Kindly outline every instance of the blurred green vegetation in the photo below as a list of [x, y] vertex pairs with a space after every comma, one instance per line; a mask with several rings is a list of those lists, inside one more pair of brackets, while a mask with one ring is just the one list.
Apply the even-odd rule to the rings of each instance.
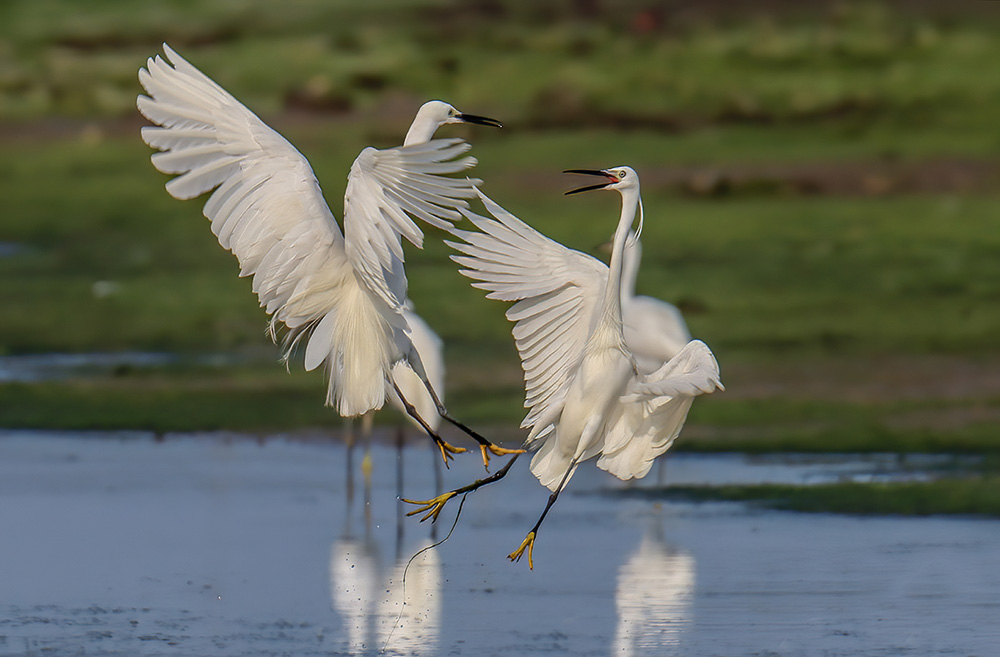
[[[617, 213], [617, 198], [609, 194], [566, 199], [562, 168], [633, 165], [642, 175], [646, 223], [639, 291], [679, 304], [693, 329], [718, 355], [727, 392], [698, 400], [677, 449], [996, 452], [1000, 400], [1000, 232], [994, 228], [999, 211], [1000, 79], [987, 73], [1000, 56], [1000, 7], [865, 2], [708, 4], [695, 8], [638, 2], [489, 0], [474, 2], [411, 0], [361, 4], [312, 0], [127, 3], [119, 1], [11, 0], [0, 4], [0, 243], [17, 245], [0, 258], [0, 354], [134, 350], [242, 353], [239, 366], [127, 369], [82, 379], [0, 384], [0, 427], [282, 430], [340, 424], [323, 404], [323, 378], [294, 364], [287, 374], [264, 332], [267, 322], [232, 257], [220, 249], [196, 203], [171, 200], [138, 135], [136, 70], [167, 41], [288, 137], [309, 158], [338, 217], [348, 166], [363, 146], [398, 144], [417, 105], [434, 96], [505, 122], [503, 131], [449, 126], [440, 132], [472, 140], [487, 193], [553, 238], [586, 252], [609, 237]], [[449, 407], [464, 420], [516, 439], [522, 397], [520, 373], [502, 304], [487, 301], [460, 276], [432, 229], [424, 251], [409, 250], [407, 267], [416, 308], [447, 342]]]
[[767, 9], [707, 7], [701, 12], [653, 2], [631, 3], [626, 11], [617, 2], [497, 0], [404, 0], [361, 3], [292, 0], [279, 5], [261, 0], [201, 2], [182, 0], [138, 4], [121, 0], [92, 0], [84, 5], [60, 0], [10, 0], [0, 6], [0, 117], [30, 119], [43, 115], [130, 115], [134, 109], [135, 69], [165, 39], [261, 113], [272, 114], [292, 106], [344, 113], [370, 111], [390, 95], [459, 97], [466, 106], [486, 105], [514, 126], [642, 126], [675, 131], [717, 123], [837, 122], [845, 128], [888, 129], [950, 126], [978, 150], [995, 145], [990, 110], [1000, 95], [1000, 81], [983, 73], [983, 64], [998, 59], [1000, 45], [994, 37], [998, 16], [989, 12], [944, 17], [906, 10], [913, 3], [811, 2], [812, 12], [768, 2]]

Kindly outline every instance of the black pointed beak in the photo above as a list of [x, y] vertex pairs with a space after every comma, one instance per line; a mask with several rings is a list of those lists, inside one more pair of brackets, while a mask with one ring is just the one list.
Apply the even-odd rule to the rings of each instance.
[[495, 119], [471, 114], [462, 113], [457, 116], [462, 122], [482, 125], [499, 128], [503, 128], [502, 123]]
[[572, 170], [565, 170], [564, 173], [570, 173], [588, 175], [601, 176], [607, 178], [607, 182], [595, 185], [587, 186], [568, 191], [563, 195], [570, 195], [590, 191], [602, 189], [614, 183], [618, 180], [605, 171], [597, 170], [574, 169]]

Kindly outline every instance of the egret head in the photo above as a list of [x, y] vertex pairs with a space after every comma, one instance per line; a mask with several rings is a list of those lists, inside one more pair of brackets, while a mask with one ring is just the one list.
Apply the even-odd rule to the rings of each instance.
[[424, 104], [419, 110], [417, 116], [420, 117], [424, 116], [429, 121], [439, 126], [444, 124], [463, 123], [471, 123], [496, 127], [503, 127], [500, 122], [491, 118], [463, 113], [451, 105], [440, 100], [433, 100]]
[[462, 113], [449, 104], [438, 100], [434, 100], [426, 103], [419, 109], [406, 135], [403, 144], [407, 146], [427, 143], [433, 138], [436, 131], [441, 125], [453, 123], [472, 123], [496, 127], [503, 127], [500, 122], [490, 118]]
[[563, 172], [597, 176], [605, 178], [605, 182], [575, 189], [564, 193], [569, 195], [587, 191], [606, 189], [617, 190], [621, 192], [630, 189], [638, 189], [639, 185], [638, 177], [635, 171], [627, 166], [619, 166], [601, 170], [567, 170]]

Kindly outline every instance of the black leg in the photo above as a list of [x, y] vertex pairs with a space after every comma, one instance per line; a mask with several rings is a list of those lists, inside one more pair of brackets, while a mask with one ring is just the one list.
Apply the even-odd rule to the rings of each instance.
[[439, 398], [434, 389], [428, 381], [424, 381], [425, 386], [432, 398], [434, 402], [438, 412], [441, 417], [473, 438], [481, 445], [488, 446], [493, 444], [490, 441], [456, 419], [451, 417], [443, 403]]
[[419, 414], [414, 407], [405, 397], [397, 384], [393, 381], [393, 385], [396, 393], [399, 397], [408, 415], [414, 419], [435, 442], [439, 449], [446, 466], [448, 466], [448, 461], [454, 454], [466, 451], [465, 449], [452, 446], [442, 439], [427, 423]]
[[427, 512], [421, 520], [422, 522], [430, 518], [435, 522], [448, 500], [458, 495], [472, 492], [484, 486], [500, 480], [506, 475], [517, 459], [520, 454], [515, 454], [505, 465], [502, 469], [489, 476], [462, 487], [444, 493], [430, 500], [414, 500], [402, 499], [405, 503], [420, 505], [420, 507], [406, 514], [410, 516]]
[[421, 377], [426, 388], [435, 404], [438, 414], [445, 420], [477, 441], [480, 446], [484, 467], [488, 470], [490, 453], [499, 456], [510, 454], [524, 453], [524, 449], [510, 449], [499, 447], [460, 421], [451, 416], [427, 378]]
[[550, 509], [556, 501], [560, 493], [577, 463], [574, 458], [555, 491], [551, 493], [544, 509], [536, 523], [519, 547], [507, 557], [512, 561], [518, 562], [527, 547], [528, 550], [529, 564], [529, 568], [533, 570], [533, 545], [539, 528]]

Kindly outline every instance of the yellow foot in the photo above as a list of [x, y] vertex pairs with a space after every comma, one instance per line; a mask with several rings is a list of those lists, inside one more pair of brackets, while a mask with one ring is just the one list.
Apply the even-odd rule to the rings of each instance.
[[484, 467], [488, 472], [489, 468], [489, 453], [498, 456], [523, 453], [527, 450], [521, 449], [509, 449], [500, 447], [492, 443], [487, 444], [480, 444], [480, 446]]
[[450, 467], [449, 460], [454, 458], [453, 454], [459, 454], [467, 451], [467, 448], [457, 447], [451, 445], [442, 439], [437, 439], [436, 443], [440, 451], [446, 467]]
[[420, 505], [421, 507], [407, 513], [407, 517], [422, 513], [426, 511], [426, 515], [420, 519], [421, 523], [429, 518], [436, 522], [439, 515], [448, 501], [457, 494], [453, 491], [449, 491], [432, 499], [423, 501], [417, 501], [401, 498], [401, 501], [409, 504]]
[[528, 549], [529, 569], [533, 570], [533, 547], [535, 539], [535, 531], [530, 531], [520, 545], [518, 549], [511, 553], [508, 557], [510, 560], [515, 562], [519, 561], [526, 548]]

